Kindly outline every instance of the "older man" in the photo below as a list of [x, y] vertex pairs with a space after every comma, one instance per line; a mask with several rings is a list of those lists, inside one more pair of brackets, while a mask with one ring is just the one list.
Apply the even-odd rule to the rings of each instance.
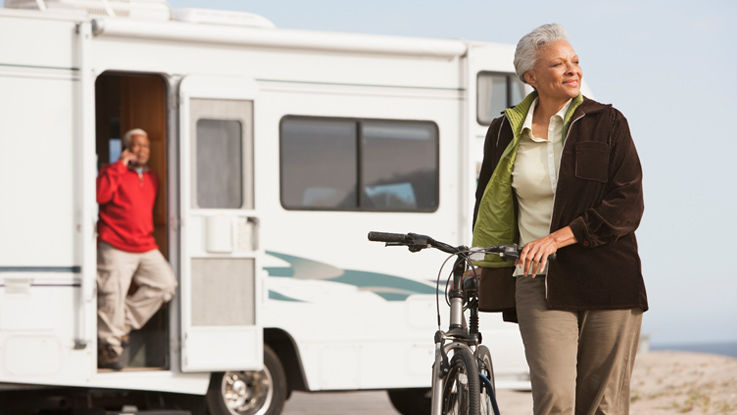
[[[153, 236], [153, 211], [158, 185], [158, 179], [155, 173], [149, 169], [150, 145], [147, 133], [141, 129], [133, 129], [126, 133], [123, 140], [124, 148], [119, 160], [104, 167], [97, 178], [97, 201], [99, 205], [97, 272], [98, 298], [98, 367], [120, 370], [126, 365], [121, 357], [126, 346], [128, 333], [133, 329], [140, 329], [162, 305], [173, 297], [177, 284], [171, 268], [159, 250]], [[132, 282], [138, 287], [131, 295], [127, 295]]]

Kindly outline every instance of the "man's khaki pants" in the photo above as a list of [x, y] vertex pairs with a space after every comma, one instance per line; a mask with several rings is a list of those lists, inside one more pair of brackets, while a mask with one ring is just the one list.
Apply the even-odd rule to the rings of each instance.
[[[133, 329], [140, 329], [159, 308], [164, 302], [168, 302], [174, 295], [177, 283], [170, 266], [158, 249], [140, 253], [132, 253], [119, 250], [102, 241], [98, 245], [97, 260], [98, 326], [98, 339], [103, 345], [107, 345], [119, 356], [123, 350], [121, 340]], [[131, 296], [127, 295], [132, 281], [138, 287]]]
[[551, 310], [547, 308], [545, 298], [545, 277], [518, 277], [516, 284], [516, 310], [531, 377], [534, 415], [565, 414], [571, 415], [628, 414], [630, 399], [630, 381], [639, 339], [642, 316], [641, 309], [571, 311]]

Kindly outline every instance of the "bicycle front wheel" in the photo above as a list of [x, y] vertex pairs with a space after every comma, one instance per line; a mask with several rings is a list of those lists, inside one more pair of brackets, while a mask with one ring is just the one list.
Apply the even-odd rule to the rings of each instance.
[[475, 415], [479, 414], [479, 402], [480, 394], [479, 373], [475, 358], [469, 350], [464, 348], [456, 348], [450, 362], [450, 368], [446, 376], [442, 393], [442, 415]]
[[480, 345], [475, 352], [477, 366], [479, 370], [480, 388], [480, 415], [499, 415], [499, 411], [496, 399], [496, 394], [493, 367], [489, 350], [486, 346]]

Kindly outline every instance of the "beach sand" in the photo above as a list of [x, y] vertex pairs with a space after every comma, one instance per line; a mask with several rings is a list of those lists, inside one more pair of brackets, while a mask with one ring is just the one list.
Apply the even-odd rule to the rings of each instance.
[[[699, 415], [710, 414], [737, 414], [737, 359], [724, 356], [689, 352], [659, 351], [651, 351], [638, 354], [632, 381], [630, 415], [654, 415], [677, 414]], [[384, 391], [363, 391], [359, 392], [338, 392], [316, 393], [295, 392], [285, 406], [284, 415], [378, 415], [397, 414]], [[502, 415], [532, 415], [532, 397], [529, 391], [498, 390], [498, 398]]]
[[[665, 351], [649, 351], [638, 355], [631, 385], [631, 403], [630, 414], [635, 415], [689, 414], [693, 415], [720, 414], [737, 414], [737, 359], [724, 356], [689, 352]], [[528, 415], [532, 413], [532, 399], [529, 391], [499, 391], [499, 402], [503, 415]]]

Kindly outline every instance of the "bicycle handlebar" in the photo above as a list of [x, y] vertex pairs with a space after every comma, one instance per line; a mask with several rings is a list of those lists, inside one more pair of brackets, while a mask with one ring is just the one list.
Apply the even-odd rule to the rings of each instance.
[[372, 231], [368, 233], [368, 240], [373, 241], [391, 243], [407, 243], [407, 235], [405, 234], [390, 233], [384, 232]]
[[[515, 244], [505, 244], [484, 248], [468, 248], [463, 246], [455, 247], [442, 242], [437, 241], [430, 237], [425, 235], [411, 233], [403, 234], [372, 231], [368, 233], [369, 241], [384, 242], [389, 246], [408, 246], [410, 251], [416, 252], [426, 248], [433, 247], [450, 254], [456, 254], [466, 250], [471, 254], [477, 253], [482, 254], [495, 254], [507, 259], [518, 259], [523, 248]], [[549, 256], [548, 260], [556, 260], [556, 254], [554, 253]]]

